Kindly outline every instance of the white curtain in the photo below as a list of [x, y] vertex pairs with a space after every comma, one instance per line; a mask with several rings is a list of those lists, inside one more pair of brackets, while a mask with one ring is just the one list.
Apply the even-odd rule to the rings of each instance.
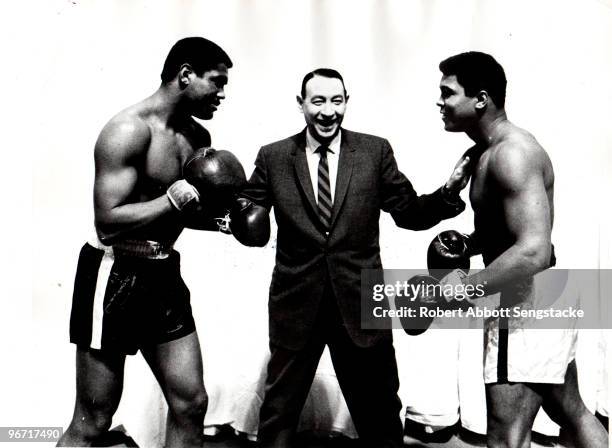
[[[561, 268], [610, 268], [611, 125], [612, 79], [612, 6], [609, 0], [528, 1], [462, 0], [250, 0], [149, 2], [144, 0], [43, 0], [23, 2], [9, 10], [4, 42], [12, 64], [4, 64], [5, 88], [12, 103], [6, 118], [8, 144], [4, 147], [3, 192], [9, 200], [6, 235], [18, 235], [7, 245], [7, 260], [12, 260], [3, 289], [10, 301], [3, 346], [12, 361], [3, 391], [16, 402], [2, 418], [5, 424], [67, 426], [74, 399], [74, 350], [67, 338], [72, 286], [78, 250], [92, 231], [93, 144], [102, 126], [117, 111], [151, 94], [158, 86], [162, 63], [172, 43], [187, 35], [203, 35], [222, 45], [234, 61], [225, 101], [212, 121], [203, 123], [211, 131], [214, 147], [232, 150], [250, 172], [259, 146], [298, 132], [304, 124], [295, 102], [304, 73], [320, 66], [333, 67], [343, 73], [350, 97], [344, 127], [389, 138], [400, 166], [420, 193], [432, 191], [445, 180], [458, 157], [470, 143], [464, 135], [444, 133], [435, 103], [438, 96], [439, 60], [470, 48], [492, 53], [505, 68], [509, 82], [507, 108], [510, 119], [533, 133], [549, 153], [556, 172], [554, 240]], [[220, 234], [186, 231], [178, 243], [203, 350], [206, 383], [211, 399], [206, 425], [230, 423], [238, 430], [254, 434], [267, 353], [267, 292], [274, 259], [274, 239], [263, 249], [248, 249]], [[401, 397], [411, 419], [436, 427], [454, 423], [460, 417], [466, 427], [484, 432], [484, 404], [481, 368], [482, 337], [463, 331], [439, 331], [412, 339], [400, 331], [395, 334], [401, 381]], [[164, 402], [140, 355], [127, 360], [124, 397], [116, 418], [144, 446], [158, 446], [163, 438]], [[386, 215], [381, 219], [381, 247], [385, 268], [409, 268], [423, 265], [427, 245], [434, 235], [447, 227], [470, 231], [473, 217], [469, 211], [424, 233], [398, 230]], [[326, 353], [303, 417], [303, 425], [355, 434]], [[599, 333], [586, 335], [580, 363], [597, 367], [600, 376], [587, 377], [590, 369], [581, 369], [581, 386], [590, 407], [608, 408], [597, 404], [603, 358], [593, 347], [603, 347]], [[541, 432], [555, 433], [556, 428], [542, 417]], [[31, 188], [23, 171], [30, 168]]]

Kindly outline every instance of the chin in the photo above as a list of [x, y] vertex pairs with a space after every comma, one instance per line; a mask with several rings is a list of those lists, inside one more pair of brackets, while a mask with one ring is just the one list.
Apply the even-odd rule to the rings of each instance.
[[445, 123], [444, 126], [444, 130], [448, 132], [462, 132], [460, 131], [462, 130], [458, 129], [451, 124], [449, 123]]
[[333, 130], [328, 132], [323, 132], [317, 131], [317, 135], [320, 139], [327, 140], [331, 140], [337, 135], [339, 131], [339, 127], [338, 127]]
[[206, 113], [201, 113], [194, 116], [197, 118], [203, 120], [209, 120], [213, 118], [213, 113], [211, 112], [204, 112]]

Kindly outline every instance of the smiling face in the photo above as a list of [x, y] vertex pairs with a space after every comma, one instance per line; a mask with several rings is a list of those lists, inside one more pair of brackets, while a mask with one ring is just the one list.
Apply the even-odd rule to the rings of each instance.
[[345, 93], [345, 89], [343, 83], [340, 79], [316, 75], [306, 83], [304, 97], [297, 96], [298, 102], [303, 112], [308, 129], [313, 137], [321, 143], [328, 143], [338, 134], [344, 115], [348, 98]]
[[443, 75], [440, 84], [440, 97], [436, 103], [440, 110], [445, 130], [451, 132], [464, 132], [473, 126], [478, 117], [476, 105], [478, 101], [477, 97], [471, 97], [466, 95], [463, 87], [457, 80], [456, 75]]
[[228, 81], [228, 70], [225, 64], [218, 64], [216, 68], [206, 71], [199, 77], [193, 72], [189, 79], [189, 85], [186, 93], [189, 99], [192, 115], [198, 118], [206, 120], [211, 119], [221, 102], [225, 97], [224, 88]]

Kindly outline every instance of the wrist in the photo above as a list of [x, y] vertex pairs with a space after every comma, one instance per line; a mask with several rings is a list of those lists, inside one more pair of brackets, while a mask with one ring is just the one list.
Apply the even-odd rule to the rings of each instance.
[[459, 192], [448, 187], [445, 183], [441, 188], [440, 190], [442, 198], [447, 202], [454, 204], [458, 203], [460, 201]]
[[200, 196], [197, 190], [189, 183], [184, 178], [176, 181], [167, 188], [166, 195], [169, 201], [174, 208], [181, 211], [191, 202], [198, 203], [200, 199]]

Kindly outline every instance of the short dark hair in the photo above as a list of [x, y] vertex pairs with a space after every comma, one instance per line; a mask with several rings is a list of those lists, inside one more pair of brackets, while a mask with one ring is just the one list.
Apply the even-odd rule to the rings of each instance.
[[304, 98], [306, 94], [306, 86], [307, 82], [316, 76], [320, 76], [328, 78], [334, 78], [339, 79], [342, 83], [344, 90], [344, 94], [346, 98], [347, 94], [346, 89], [343, 78], [339, 72], [333, 69], [329, 68], [318, 68], [306, 74], [303, 79], [301, 87], [301, 97]]
[[503, 108], [505, 104], [506, 89], [507, 81], [503, 68], [491, 55], [481, 52], [471, 51], [452, 56], [440, 62], [439, 67], [440, 71], [446, 76], [455, 75], [468, 96], [474, 96], [481, 90], [485, 90], [489, 95], [497, 107]]
[[229, 68], [233, 65], [231, 60], [225, 51], [215, 43], [202, 37], [188, 37], [177, 41], [170, 50], [166, 58], [161, 75], [161, 79], [163, 83], [167, 83], [174, 79], [183, 64], [188, 63], [193, 69], [196, 74], [200, 76], [206, 71], [215, 68], [218, 64], [223, 63]]

